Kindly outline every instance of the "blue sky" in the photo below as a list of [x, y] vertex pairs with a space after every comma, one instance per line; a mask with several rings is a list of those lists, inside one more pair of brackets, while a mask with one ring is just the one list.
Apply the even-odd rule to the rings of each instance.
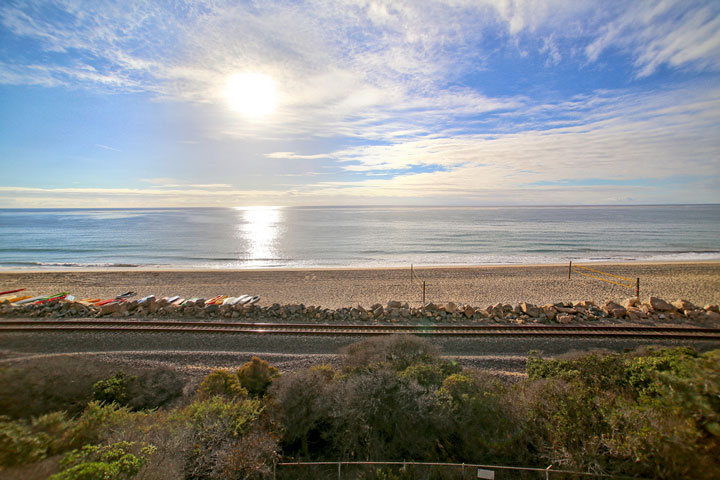
[[[286, 205], [502, 205], [720, 203], [720, 1], [653, 1], [515, 0], [222, 2], [136, 1], [5, 1], [0, 10], [0, 207], [124, 207]], [[228, 87], [230, 77], [249, 73], [271, 80], [274, 90], [273, 110], [260, 116], [244, 112]]]

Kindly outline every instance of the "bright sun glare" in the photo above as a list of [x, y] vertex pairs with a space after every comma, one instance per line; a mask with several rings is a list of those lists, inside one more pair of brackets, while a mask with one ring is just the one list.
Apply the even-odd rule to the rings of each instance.
[[276, 93], [275, 82], [272, 77], [264, 74], [254, 73], [239, 73], [230, 77], [227, 83], [225, 91], [228, 103], [231, 109], [240, 113], [245, 116], [253, 118], [265, 116], [273, 112], [276, 104]]

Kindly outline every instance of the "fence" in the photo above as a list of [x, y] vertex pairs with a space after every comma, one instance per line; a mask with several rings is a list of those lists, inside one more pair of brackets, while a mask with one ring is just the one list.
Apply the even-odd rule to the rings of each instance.
[[[587, 267], [579, 265], [573, 265], [572, 261], [569, 262], [568, 276], [568, 280], [570, 280], [573, 270], [577, 274], [596, 279], [608, 283], [617, 285], [628, 288], [635, 288], [636, 296], [638, 299], [640, 295], [640, 278], [638, 277], [635, 279], [612, 274]], [[609, 277], [623, 281], [618, 281], [586, 273], [582, 271], [577, 271], [577, 269], [591, 272]]]
[[[370, 461], [360, 462], [340, 461], [338, 462], [286, 462], [278, 463], [273, 466], [273, 480], [280, 478], [302, 478], [350, 480], [348, 479], [404, 478], [423, 479], [427, 478], [458, 479], [468, 479], [477, 478], [493, 480], [516, 478], [539, 479], [593, 478], [598, 479], [634, 479], [638, 477], [614, 476], [614, 475], [553, 469], [551, 465], [545, 468], [522, 467], [472, 464], [417, 462], [378, 462]], [[378, 467], [388, 467], [399, 472], [392, 475], [387, 471], [381, 471], [380, 476], [377, 471]], [[440, 469], [441, 471], [434, 475], [432, 469]], [[282, 470], [288, 471], [287, 477], [283, 476]], [[299, 473], [298, 468], [307, 470]]]
[[411, 263], [410, 274], [410, 279], [411, 283], [420, 286], [422, 290], [422, 307], [424, 308], [426, 304], [426, 282], [416, 275], [414, 269], [413, 265]]

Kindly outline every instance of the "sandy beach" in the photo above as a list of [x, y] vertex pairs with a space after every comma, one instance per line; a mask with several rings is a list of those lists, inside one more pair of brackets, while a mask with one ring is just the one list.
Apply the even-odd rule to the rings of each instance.
[[[88, 297], [110, 298], [131, 289], [142, 295], [198, 297], [208, 298], [221, 294], [232, 295], [249, 294], [261, 296], [260, 305], [283, 304], [303, 304], [334, 308], [357, 305], [367, 306], [397, 300], [416, 305], [421, 303], [422, 291], [417, 282], [411, 283], [409, 268], [389, 269], [257, 270], [163, 270], [141, 269], [103, 270], [0, 271], [0, 291], [24, 287], [29, 294], [36, 295], [67, 291], [79, 298]], [[568, 265], [526, 265], [521, 266], [441, 267], [415, 267], [417, 278], [426, 282], [426, 301], [440, 304], [450, 301], [482, 307], [499, 302], [514, 304], [524, 301], [539, 304], [563, 301], [594, 300], [597, 304], [609, 300], [620, 301], [635, 295], [635, 290], [575, 274], [568, 280]], [[720, 262], [699, 263], [593, 264], [587, 266], [615, 275], [631, 278], [640, 278], [640, 297], [656, 296], [668, 300], [683, 298], [699, 305], [720, 303]]]

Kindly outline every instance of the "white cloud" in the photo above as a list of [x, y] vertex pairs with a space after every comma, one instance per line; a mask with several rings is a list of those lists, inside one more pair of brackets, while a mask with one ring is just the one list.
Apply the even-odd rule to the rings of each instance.
[[638, 77], [645, 77], [651, 75], [662, 65], [675, 68], [689, 68], [697, 70], [720, 71], [720, 3], [691, 2], [686, 0], [667, 0], [662, 2], [648, 1], [630, 2], [623, 13], [602, 26], [598, 35], [585, 49], [588, 60], [595, 62], [606, 49], [614, 48], [628, 52], [634, 57]]
[[[171, 12], [162, 3], [86, 2], [67, 1], [8, 4], [0, 7], [0, 26], [26, 42], [47, 61], [40, 65], [30, 53], [0, 62], [0, 83], [79, 87], [104, 92], [147, 92], [157, 101], [191, 103], [203, 116], [202, 127], [187, 136], [208, 143], [224, 141], [246, 144], [264, 142], [256, 158], [337, 161], [344, 172], [369, 180], [329, 182], [293, 187], [293, 200], [334, 199], [347, 195], [376, 198], [456, 195], [474, 199], [513, 198], [526, 184], [561, 179], [669, 178], [678, 174], [717, 177], [719, 92], [698, 83], [651, 94], [638, 94], [630, 82], [626, 91], [597, 91], [563, 99], [552, 92], [533, 98], [528, 95], [494, 96], [485, 94], [481, 73], [491, 68], [493, 55], [508, 55], [508, 49], [539, 56], [549, 69], [573, 60], [601, 64], [610, 53], [629, 55], [637, 77], [651, 76], [662, 67], [714, 72], [720, 69], [720, 4], [676, 0], [605, 3], [601, 9], [591, 0], [442, 0], [432, 1], [366, 0], [240, 3], [220, 0], [181, 3]], [[148, 189], [14, 191], [27, 197], [97, 195], [154, 198], [176, 203], [180, 190], [196, 203], [239, 197], [274, 198], [282, 194], [272, 189], [248, 192], [227, 184], [192, 184], [184, 179], [150, 178]], [[229, 113], [222, 96], [226, 77], [238, 71], [255, 71], [273, 75], [279, 87], [279, 108], [265, 120], [252, 122]], [[537, 185], [530, 190], [545, 198], [561, 198], [563, 189]], [[613, 187], [593, 187], [592, 191], [615, 195]], [[312, 176], [318, 172], [282, 172], [286, 175]], [[66, 12], [61, 16], [47, 15], [48, 7]], [[718, 195], [698, 188], [707, 199]], [[413, 174], [424, 167], [438, 171]]]
[[268, 158], [279, 159], [302, 160], [308, 160], [323, 159], [332, 158], [331, 155], [325, 154], [310, 154], [312, 155], [299, 154], [291, 152], [274, 152], [263, 155]]

